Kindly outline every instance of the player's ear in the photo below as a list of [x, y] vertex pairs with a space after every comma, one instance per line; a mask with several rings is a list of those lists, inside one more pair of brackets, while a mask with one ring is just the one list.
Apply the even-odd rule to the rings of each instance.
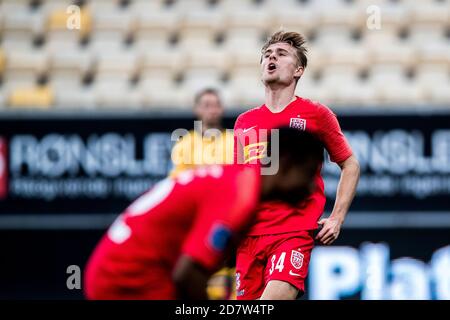
[[304, 69], [302, 66], [298, 66], [295, 71], [294, 76], [294, 77], [299, 79], [303, 75]]

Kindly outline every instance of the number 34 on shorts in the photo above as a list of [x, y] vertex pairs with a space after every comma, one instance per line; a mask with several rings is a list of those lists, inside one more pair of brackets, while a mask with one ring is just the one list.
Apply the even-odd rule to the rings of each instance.
[[277, 272], [282, 273], [286, 265], [286, 258], [287, 254], [290, 254], [289, 261], [287, 266], [290, 270], [289, 271], [289, 275], [303, 277], [303, 273], [300, 273], [299, 269], [300, 270], [303, 264], [304, 256], [300, 251], [296, 250], [291, 250], [291, 252], [284, 251], [279, 253], [273, 254], [270, 260], [271, 264], [269, 271], [270, 276]]

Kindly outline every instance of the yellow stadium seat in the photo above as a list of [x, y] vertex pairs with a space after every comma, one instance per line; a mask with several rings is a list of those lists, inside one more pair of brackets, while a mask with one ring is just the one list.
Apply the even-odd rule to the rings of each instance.
[[[62, 31], [66, 34], [72, 32], [76, 32], [81, 39], [90, 33], [92, 29], [92, 25], [93, 21], [91, 13], [89, 9], [81, 7], [79, 13], [79, 20], [77, 18], [77, 12], [75, 11], [69, 13], [65, 10], [58, 9], [50, 13], [47, 22], [47, 27], [50, 32], [55, 31]], [[68, 29], [68, 25], [73, 26], [74, 30]], [[79, 25], [79, 26], [75, 23], [79, 21]]]
[[6, 58], [3, 50], [0, 47], [0, 74], [3, 74], [3, 72], [5, 68], [6, 62]]
[[10, 95], [8, 101], [8, 105], [12, 107], [25, 107], [47, 109], [53, 105], [54, 97], [53, 91], [50, 87], [46, 85], [27, 88], [18, 88], [14, 90]]

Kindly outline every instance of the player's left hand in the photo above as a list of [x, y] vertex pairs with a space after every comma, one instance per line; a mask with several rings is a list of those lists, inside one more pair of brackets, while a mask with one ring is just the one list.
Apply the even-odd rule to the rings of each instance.
[[317, 235], [315, 240], [319, 240], [322, 244], [326, 245], [330, 245], [331, 244], [336, 240], [339, 235], [342, 222], [336, 218], [330, 217], [329, 218], [325, 218], [320, 220], [318, 224], [322, 226], [321, 230]]

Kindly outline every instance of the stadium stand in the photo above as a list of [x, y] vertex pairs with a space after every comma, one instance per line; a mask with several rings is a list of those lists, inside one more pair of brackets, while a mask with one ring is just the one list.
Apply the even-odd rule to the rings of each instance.
[[[394, 105], [418, 105], [441, 106], [450, 103], [450, 0], [424, 0], [413, 4], [406, 0], [364, 0], [358, 1], [336, 0], [108, 0], [82, 1], [58, 0], [3, 0], [0, 5], [0, 32], [1, 36], [0, 69], [2, 80], [0, 88], [0, 107], [5, 108], [26, 104], [54, 109], [131, 108], [188, 108], [194, 93], [202, 87], [213, 86], [222, 89], [226, 108], [245, 108], [261, 103], [264, 92], [259, 79], [259, 55], [262, 44], [270, 33], [281, 28], [298, 31], [306, 35], [309, 49], [309, 65], [297, 90], [300, 95], [335, 106]], [[381, 29], [367, 28], [367, 18], [371, 14], [370, 5], [381, 11]], [[74, 21], [80, 21], [80, 29], [67, 28]], [[48, 80], [44, 86], [37, 84], [42, 76]]]

